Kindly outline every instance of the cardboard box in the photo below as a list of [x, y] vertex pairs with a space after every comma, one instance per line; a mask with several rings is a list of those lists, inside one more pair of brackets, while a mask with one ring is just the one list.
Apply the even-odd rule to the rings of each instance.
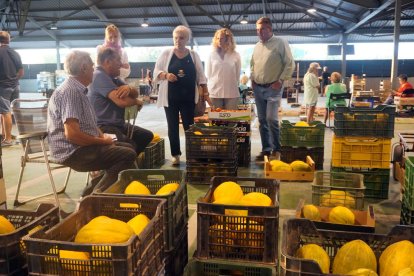
[[251, 121], [251, 118], [252, 112], [250, 107], [245, 110], [237, 110], [239, 111], [233, 110], [223, 110], [218, 112], [216, 111], [209, 111], [208, 114], [209, 119], [226, 120], [247, 121]]

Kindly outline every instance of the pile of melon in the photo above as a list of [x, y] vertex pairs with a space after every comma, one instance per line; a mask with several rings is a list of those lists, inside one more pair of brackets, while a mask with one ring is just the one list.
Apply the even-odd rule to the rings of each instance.
[[[133, 195], [151, 195], [151, 193], [149, 189], [142, 183], [136, 180], [132, 181], [131, 181], [124, 191], [124, 194]], [[163, 186], [157, 191], [155, 195], [169, 195], [169, 194], [174, 192], [178, 189], [180, 185], [177, 183], [168, 183]]]
[[305, 244], [296, 251], [295, 257], [303, 259], [308, 259], [316, 261], [323, 273], [328, 273], [344, 275], [375, 276], [403, 276], [414, 275], [414, 245], [411, 241], [405, 240], [394, 243], [390, 245], [381, 253], [377, 263], [377, 258], [373, 251], [368, 244], [361, 240], [354, 240], [346, 243], [335, 253], [332, 264], [328, 254], [322, 247], [316, 244]]
[[271, 167], [271, 170], [277, 172], [287, 172], [298, 171], [307, 172], [312, 171], [312, 168], [306, 163], [297, 159], [289, 164], [279, 160], [271, 160], [269, 163]]
[[[339, 224], [343, 224], [354, 225], [355, 223], [355, 216], [353, 212], [348, 208], [343, 206], [338, 206], [331, 209], [328, 216], [328, 222]], [[319, 209], [315, 205], [309, 204], [302, 206], [302, 216], [305, 218], [315, 221], [321, 221], [321, 217]]]

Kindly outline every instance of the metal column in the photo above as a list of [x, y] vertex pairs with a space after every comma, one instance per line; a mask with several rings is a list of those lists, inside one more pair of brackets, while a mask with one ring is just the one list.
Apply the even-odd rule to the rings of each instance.
[[396, 80], [398, 73], [398, 60], [399, 44], [400, 30], [401, 8], [401, 0], [396, 0], [395, 3], [395, 14], [394, 29], [394, 33], [393, 42], [394, 50], [392, 59], [391, 72], [391, 87], [395, 89], [397, 87], [395, 87], [398, 82]]

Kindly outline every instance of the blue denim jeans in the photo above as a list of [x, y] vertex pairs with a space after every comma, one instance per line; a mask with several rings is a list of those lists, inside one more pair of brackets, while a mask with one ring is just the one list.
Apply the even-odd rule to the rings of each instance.
[[267, 88], [256, 85], [254, 88], [254, 92], [255, 100], [256, 105], [258, 114], [257, 115], [260, 123], [259, 130], [261, 138], [262, 146], [262, 150], [267, 152], [274, 151], [280, 152], [281, 148], [280, 139], [280, 134], [278, 113], [281, 102], [283, 87], [283, 85], [280, 90], [275, 90], [271, 87], [267, 87]]

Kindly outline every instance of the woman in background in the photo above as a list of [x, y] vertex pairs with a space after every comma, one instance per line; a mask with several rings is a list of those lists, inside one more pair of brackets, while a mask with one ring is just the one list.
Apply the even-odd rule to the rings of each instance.
[[121, 70], [119, 78], [120, 78], [124, 81], [130, 75], [131, 69], [130, 71], [130, 66], [128, 60], [127, 52], [121, 47], [121, 35], [118, 28], [115, 25], [111, 24], [106, 27], [105, 32], [105, 39], [103, 44], [97, 46], [97, 52], [98, 54], [100, 50], [105, 47], [109, 47], [116, 50], [120, 55], [122, 64], [121, 66]]
[[318, 76], [318, 69], [320, 69], [320, 67], [318, 63], [314, 62], [309, 65], [309, 68], [307, 72], [304, 77], [304, 102], [306, 106], [307, 114], [307, 123], [311, 123], [313, 120], [314, 114], [318, 99], [318, 91], [320, 86]]
[[191, 30], [185, 26], [181, 25], [174, 29], [173, 34], [174, 47], [166, 50], [160, 55], [156, 63], [154, 71], [154, 83], [159, 83], [159, 91], [157, 103], [158, 107], [164, 107], [166, 115], [172, 160], [172, 165], [179, 165], [181, 152], [180, 147], [179, 122], [180, 114], [184, 130], [187, 130], [194, 122], [194, 113], [195, 105], [199, 99], [197, 84], [203, 88], [204, 97], [209, 101], [208, 97], [207, 82], [200, 57], [196, 52], [189, 50], [186, 46], [191, 37]]
[[334, 108], [335, 104], [342, 105], [346, 105], [345, 99], [334, 100], [330, 100], [330, 95], [333, 94], [339, 94], [346, 93], [347, 91], [345, 84], [341, 83], [341, 74], [337, 72], [333, 72], [330, 77], [331, 83], [331, 84], [325, 87], [325, 89], [324, 93], [326, 96], [326, 106], [325, 110], [324, 123], [326, 124], [328, 117], [331, 114], [328, 114], [328, 110], [334, 110]]
[[234, 40], [232, 32], [228, 28], [223, 28], [216, 31], [212, 41], [212, 46], [213, 48], [209, 58], [206, 63], [206, 73], [208, 80], [208, 88], [211, 100], [215, 108], [236, 110], [239, 102], [240, 94], [238, 86], [239, 79], [241, 68], [241, 59], [239, 53], [235, 49], [236, 46]]

